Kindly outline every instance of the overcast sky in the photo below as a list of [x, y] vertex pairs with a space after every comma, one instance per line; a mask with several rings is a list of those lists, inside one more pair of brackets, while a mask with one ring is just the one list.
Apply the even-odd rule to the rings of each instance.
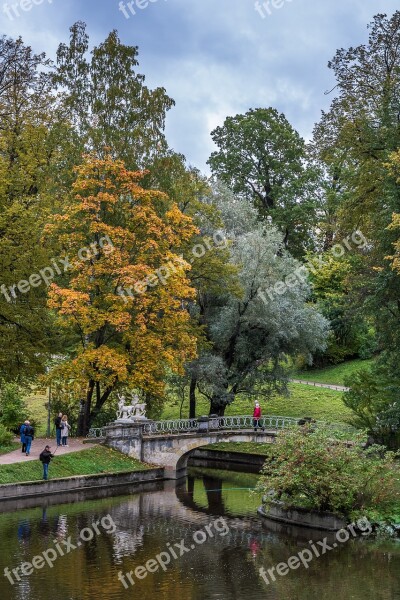
[[58, 43], [68, 41], [69, 28], [75, 21], [82, 20], [87, 23], [92, 45], [101, 42], [113, 28], [118, 30], [123, 43], [139, 46], [140, 73], [145, 74], [148, 87], [163, 86], [177, 103], [167, 116], [167, 136], [170, 146], [185, 155], [191, 164], [208, 173], [206, 162], [214, 147], [209, 133], [228, 116], [246, 112], [250, 108], [273, 106], [285, 114], [294, 127], [306, 138], [310, 137], [314, 123], [319, 120], [321, 110], [328, 107], [332, 97], [323, 93], [334, 86], [333, 74], [326, 66], [338, 48], [358, 45], [367, 41], [367, 26], [377, 12], [391, 14], [400, 6], [393, 0], [372, 1], [368, 0], [261, 0], [257, 12], [254, 0], [136, 0], [131, 1], [132, 12], [127, 6], [128, 0], [46, 0], [12, 0], [6, 5], [0, 0], [0, 15], [3, 33], [13, 37], [20, 35], [37, 52], [45, 51], [53, 59]]

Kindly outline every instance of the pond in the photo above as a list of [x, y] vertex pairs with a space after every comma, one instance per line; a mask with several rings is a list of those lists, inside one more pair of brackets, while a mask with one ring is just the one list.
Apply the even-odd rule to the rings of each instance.
[[[268, 585], [260, 575], [260, 569], [271, 569], [310, 548], [311, 539], [321, 550], [324, 533], [293, 529], [263, 521], [256, 514], [260, 498], [249, 493], [258, 478], [253, 474], [192, 468], [188, 477], [176, 487], [174, 482], [153, 484], [139, 493], [134, 490], [114, 491], [108, 490], [103, 498], [60, 504], [60, 498], [53, 498], [37, 508], [24, 508], [24, 503], [0, 507], [9, 511], [0, 513], [0, 600], [75, 600], [94, 599], [121, 600], [125, 598], [191, 600], [311, 600], [367, 600], [400, 600], [400, 545], [392, 542], [372, 542], [362, 537], [353, 537], [285, 574], [278, 574]], [[332, 535], [327, 540], [332, 545]]]

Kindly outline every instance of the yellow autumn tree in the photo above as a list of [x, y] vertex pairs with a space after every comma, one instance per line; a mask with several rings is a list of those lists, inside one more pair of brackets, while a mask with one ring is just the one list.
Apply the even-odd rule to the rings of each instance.
[[85, 433], [112, 393], [119, 388], [139, 389], [146, 393], [159, 396], [163, 394], [166, 369], [181, 372], [184, 363], [196, 355], [196, 338], [192, 331], [186, 303], [196, 295], [186, 276], [190, 266], [177, 252], [197, 231], [190, 217], [184, 215], [164, 193], [144, 189], [139, 185], [144, 173], [128, 171], [122, 161], [86, 156], [82, 165], [78, 167], [71, 197], [66, 198], [64, 211], [54, 217], [45, 230], [44, 240], [57, 241], [64, 272], [60, 274], [60, 284], [52, 284], [49, 291], [49, 307], [58, 314], [60, 324], [74, 334], [76, 342], [70, 356], [53, 371], [53, 376], [71, 384], [75, 389], [86, 390], [79, 433]]

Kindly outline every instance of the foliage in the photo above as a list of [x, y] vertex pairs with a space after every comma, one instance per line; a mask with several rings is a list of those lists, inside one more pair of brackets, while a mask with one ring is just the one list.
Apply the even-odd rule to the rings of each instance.
[[3, 385], [0, 394], [0, 423], [9, 430], [13, 431], [17, 431], [22, 422], [26, 419], [27, 408], [26, 403], [22, 398], [21, 389], [16, 383], [7, 383]]
[[[5, 449], [11, 446], [12, 443], [13, 435], [6, 426], [2, 423], [0, 423], [0, 446], [1, 450]], [[10, 448], [11, 450], [15, 448]]]
[[[159, 396], [163, 395], [166, 367], [179, 372], [184, 362], [195, 355], [195, 342], [185, 304], [195, 294], [185, 275], [191, 266], [173, 251], [197, 232], [191, 221], [161, 192], [144, 190], [140, 185], [141, 172], [128, 172], [121, 161], [113, 161], [109, 155], [104, 160], [89, 156], [77, 170], [78, 176], [62, 214], [55, 215], [46, 229], [46, 239], [57, 239], [62, 253], [74, 258], [63, 285], [51, 284], [48, 305], [59, 314], [61, 326], [75, 333], [76, 339], [74, 350], [52, 372], [52, 377], [63, 377], [76, 399], [85, 398], [83, 434], [115, 390], [122, 387], [134, 388]], [[97, 402], [92, 406], [93, 396]]]
[[[52, 331], [47, 309], [44, 283], [33, 286], [29, 284], [29, 277], [49, 265], [51, 256], [40, 243], [40, 237], [51, 203], [51, 194], [48, 181], [54, 159], [57, 154], [57, 142], [52, 135], [54, 123], [57, 118], [57, 111], [50, 93], [48, 71], [49, 63], [43, 54], [37, 55], [19, 39], [13, 40], [2, 37], [0, 41], [0, 184], [0, 264], [1, 278], [0, 311], [0, 338], [2, 349], [8, 349], [0, 354], [0, 375], [8, 380], [23, 379], [37, 373], [42, 370]], [[20, 283], [24, 293], [17, 288]]]
[[305, 249], [310, 248], [312, 228], [315, 223], [315, 203], [313, 193], [316, 175], [311, 166], [306, 164], [306, 153], [305, 142], [292, 127], [284, 115], [272, 108], [264, 109], [250, 109], [246, 114], [227, 117], [222, 127], [218, 127], [210, 134], [219, 149], [211, 154], [208, 162], [214, 174], [236, 194], [254, 202], [263, 217], [269, 216], [282, 234], [285, 247], [295, 256], [302, 256]]
[[314, 358], [314, 363], [321, 366], [327, 363], [336, 364], [355, 356], [370, 358], [376, 349], [375, 333], [372, 325], [360, 311], [351, 292], [351, 280], [357, 259], [354, 255], [336, 257], [331, 250], [317, 256], [309, 254], [307, 266], [309, 270], [313, 293], [313, 299], [325, 317], [329, 321], [331, 330], [326, 350], [322, 353], [317, 352]]
[[363, 370], [356, 373], [352, 379], [350, 391], [344, 394], [344, 404], [353, 411], [354, 415], [352, 421], [356, 426], [364, 428], [378, 441], [391, 447], [400, 447], [400, 412], [398, 400], [400, 392], [400, 381], [397, 368], [392, 365], [389, 359], [384, 354], [370, 371]]
[[91, 57], [88, 61], [89, 43], [85, 22], [77, 22], [70, 29], [70, 44], [60, 44], [57, 53], [57, 69], [54, 75], [53, 82], [62, 92], [64, 108], [71, 119], [75, 148], [70, 148], [76, 164], [79, 164], [82, 151], [94, 152], [104, 157], [105, 148], [111, 149], [113, 157], [124, 161], [128, 168], [135, 170], [148, 167], [157, 155], [166, 149], [166, 141], [163, 133], [166, 112], [174, 105], [174, 101], [168, 97], [163, 87], [151, 90], [144, 84], [145, 76], [136, 72], [138, 51], [137, 47], [123, 45], [114, 29], [105, 40], [90, 51]]
[[394, 169], [387, 165], [396, 160], [393, 154], [400, 146], [400, 131], [398, 125], [400, 83], [400, 11], [396, 11], [390, 18], [384, 14], [377, 14], [369, 27], [368, 42], [359, 46], [339, 50], [329, 65], [336, 77], [336, 96], [329, 111], [323, 114], [322, 119], [315, 129], [314, 149], [329, 183], [324, 199], [331, 209], [334, 237], [339, 235], [343, 238], [358, 228], [369, 241], [358, 261], [352, 265], [352, 274], [347, 279], [351, 289], [350, 295], [354, 308], [376, 332], [379, 350], [397, 353], [400, 346], [398, 336], [400, 279], [385, 257], [393, 253], [393, 245], [397, 236], [396, 231], [388, 227], [392, 220], [393, 213], [400, 213], [400, 196]]
[[347, 438], [331, 431], [317, 430], [312, 431], [308, 428], [297, 428], [279, 434], [273, 452], [273, 456], [266, 461], [258, 487], [259, 492], [268, 493], [267, 501], [279, 500], [288, 506], [299, 506], [324, 511], [330, 511], [348, 516], [354, 511], [362, 511], [363, 515], [368, 515], [368, 509], [392, 507], [400, 502], [399, 474], [396, 466], [394, 453], [384, 451], [382, 447], [374, 446], [365, 452], [361, 446], [364, 436], [360, 435], [350, 442]]
[[[231, 263], [239, 268], [238, 280], [242, 292], [240, 296], [234, 293], [212, 294], [205, 295], [199, 308], [210, 348], [200, 353], [199, 359], [190, 366], [199, 392], [210, 400], [210, 413], [223, 414], [226, 406], [233, 402], [238, 394], [270, 396], [273, 390], [282, 390], [286, 379], [282, 364], [286, 357], [302, 352], [308, 356], [318, 348], [324, 347], [328, 326], [326, 321], [307, 300], [310, 294], [310, 288], [304, 277], [293, 276], [302, 266], [282, 249], [281, 236], [273, 226], [259, 223], [254, 209], [226, 192], [218, 190], [214, 200], [226, 225], [226, 237], [232, 240], [231, 253]], [[285, 279], [295, 277], [295, 285], [286, 286], [282, 295], [275, 292], [275, 285], [285, 287]], [[233, 221], [233, 230], [228, 229]]]

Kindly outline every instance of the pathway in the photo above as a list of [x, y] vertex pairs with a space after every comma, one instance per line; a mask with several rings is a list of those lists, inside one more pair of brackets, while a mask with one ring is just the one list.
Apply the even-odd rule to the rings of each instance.
[[[0, 455], [0, 465], [5, 465], [28, 461], [38, 460], [41, 452], [47, 444], [48, 444], [53, 452], [56, 451], [56, 443], [54, 439], [51, 440], [38, 438], [33, 441], [31, 448], [30, 456], [26, 456], [22, 453], [20, 447], [19, 449], [3, 455]], [[58, 447], [56, 456], [80, 451], [89, 448], [93, 447], [97, 444], [83, 443], [83, 438], [70, 438], [68, 447]]]
[[291, 383], [307, 385], [322, 388], [334, 390], [343, 392], [348, 391], [351, 389], [348, 387], [321, 383], [313, 382], [302, 380], [294, 379], [290, 379], [289, 382]]

